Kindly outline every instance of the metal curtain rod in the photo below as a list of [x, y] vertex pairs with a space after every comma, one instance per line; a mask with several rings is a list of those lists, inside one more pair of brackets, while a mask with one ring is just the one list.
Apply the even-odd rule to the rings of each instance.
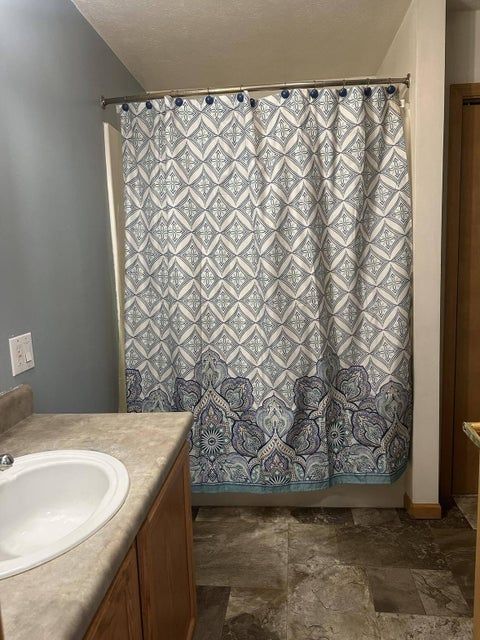
[[410, 74], [404, 77], [356, 78], [341, 79], [315, 80], [299, 82], [281, 83], [266, 85], [246, 85], [231, 87], [180, 89], [174, 89], [148, 92], [141, 94], [108, 98], [101, 96], [101, 105], [104, 110], [109, 104], [122, 104], [162, 98], [166, 96], [179, 97], [236, 93], [244, 91], [272, 91], [281, 90], [287, 88], [291, 89], [300, 88], [321, 88], [335, 86], [346, 86], [367, 84], [368, 85], [397, 84], [403, 84], [410, 87]]

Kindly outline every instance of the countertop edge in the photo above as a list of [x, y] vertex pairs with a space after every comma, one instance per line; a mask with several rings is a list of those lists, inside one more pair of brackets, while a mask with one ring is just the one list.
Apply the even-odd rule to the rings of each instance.
[[463, 430], [467, 436], [472, 442], [476, 447], [480, 449], [480, 422], [463, 422]]

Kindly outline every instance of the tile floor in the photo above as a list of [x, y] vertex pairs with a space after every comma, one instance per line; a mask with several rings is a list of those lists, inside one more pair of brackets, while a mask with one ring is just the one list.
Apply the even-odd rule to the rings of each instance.
[[194, 538], [198, 592], [198, 623], [194, 640], [394, 640], [471, 640], [475, 542], [475, 533], [472, 527], [476, 506], [472, 500], [456, 500], [466, 515], [455, 505], [441, 521], [414, 521], [401, 509], [255, 508], [201, 508], [195, 513]]
[[477, 495], [462, 495], [460, 496], [455, 496], [455, 500], [459, 508], [470, 524], [475, 531], [477, 527]]

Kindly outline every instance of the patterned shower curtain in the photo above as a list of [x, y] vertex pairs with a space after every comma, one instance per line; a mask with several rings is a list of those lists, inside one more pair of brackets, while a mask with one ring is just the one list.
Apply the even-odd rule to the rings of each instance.
[[341, 483], [391, 483], [405, 470], [408, 455], [412, 415], [410, 318], [411, 296], [411, 202], [402, 113], [397, 95], [380, 86], [369, 92], [354, 86], [342, 97], [335, 89], [297, 90], [254, 100], [246, 93], [196, 100], [167, 99], [135, 104], [126, 112], [119, 109], [123, 139], [126, 227], [126, 287], [125, 302], [127, 398], [129, 412], [191, 411], [195, 415], [189, 450], [194, 491], [284, 491], [318, 489]]

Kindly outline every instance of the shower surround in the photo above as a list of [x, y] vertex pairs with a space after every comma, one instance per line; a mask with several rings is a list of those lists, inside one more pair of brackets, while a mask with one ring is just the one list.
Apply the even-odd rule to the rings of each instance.
[[389, 484], [403, 474], [408, 458], [412, 414], [410, 314], [411, 306], [411, 206], [407, 159], [398, 91], [357, 86], [347, 89], [293, 90], [255, 100], [246, 93], [197, 100], [167, 99], [131, 105], [121, 112], [126, 220], [126, 266], [125, 319], [128, 410], [136, 412], [188, 410], [194, 413], [190, 457], [194, 492], [283, 492], [322, 489], [340, 483]]

